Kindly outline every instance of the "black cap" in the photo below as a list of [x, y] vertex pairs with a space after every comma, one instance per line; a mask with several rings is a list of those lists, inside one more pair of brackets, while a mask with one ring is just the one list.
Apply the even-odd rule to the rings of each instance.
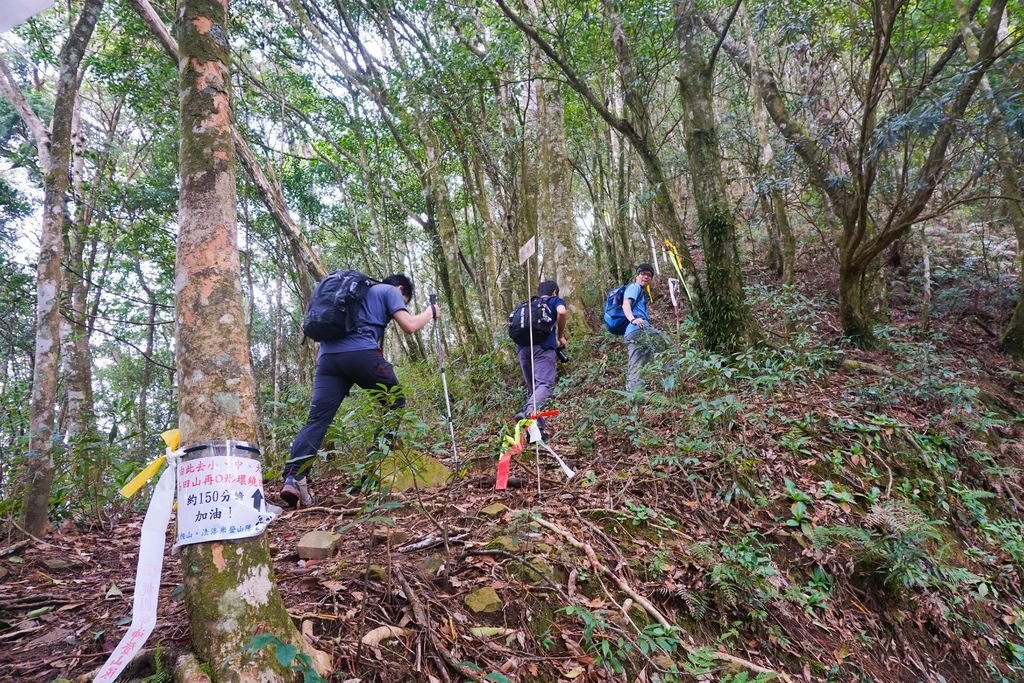
[[642, 273], [650, 273], [652, 276], [656, 273], [652, 265], [648, 263], [642, 263], [637, 266], [636, 271], [637, 276]]

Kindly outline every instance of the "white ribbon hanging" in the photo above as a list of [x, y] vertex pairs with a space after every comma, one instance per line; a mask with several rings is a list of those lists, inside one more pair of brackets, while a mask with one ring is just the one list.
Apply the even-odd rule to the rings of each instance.
[[136, 573], [131, 625], [96, 676], [94, 683], [113, 683], [142, 648], [155, 627], [166, 534], [175, 498], [177, 461], [183, 451], [172, 452], [167, 448], [167, 466], [156, 484], [141, 530], [139, 560]]

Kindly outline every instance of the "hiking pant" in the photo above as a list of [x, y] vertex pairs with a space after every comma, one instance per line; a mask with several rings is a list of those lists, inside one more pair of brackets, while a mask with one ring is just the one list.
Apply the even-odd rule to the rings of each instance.
[[[292, 443], [289, 460], [285, 464], [283, 475], [301, 479], [306, 476], [341, 403], [354, 384], [366, 390], [392, 390], [381, 393], [379, 400], [385, 408], [402, 408], [405, 404], [405, 397], [400, 393], [393, 398], [393, 388], [400, 386], [392, 366], [377, 349], [366, 350], [319, 355], [315, 372], [310, 412], [305, 425], [299, 432]], [[384, 434], [390, 448], [396, 435], [391, 429]], [[379, 430], [374, 442], [381, 436]]]
[[635, 330], [625, 338], [627, 349], [628, 362], [626, 384], [625, 391], [634, 391], [643, 389], [644, 385], [641, 375], [641, 370], [653, 357], [655, 352], [661, 350], [667, 346], [667, 342], [662, 332], [653, 327], [648, 323], [645, 327]]
[[[518, 349], [518, 356], [528, 396], [521, 412], [525, 416], [541, 410], [553, 391], [557, 378], [557, 349], [544, 349], [537, 346], [533, 346], [531, 373], [531, 346], [523, 346]], [[543, 428], [543, 417], [538, 420], [538, 427]]]

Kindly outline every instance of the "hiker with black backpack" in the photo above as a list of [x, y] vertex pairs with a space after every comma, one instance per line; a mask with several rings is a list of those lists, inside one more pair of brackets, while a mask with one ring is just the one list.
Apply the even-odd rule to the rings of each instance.
[[[383, 356], [383, 335], [392, 318], [406, 334], [414, 334], [440, 315], [435, 303], [414, 316], [406, 309], [414, 293], [413, 282], [404, 274], [389, 275], [379, 283], [355, 271], [336, 271], [317, 284], [303, 320], [303, 330], [307, 337], [320, 342], [314, 378], [311, 405], [307, 422], [294, 439], [283, 473], [284, 482], [279, 495], [291, 507], [312, 505], [315, 501], [309, 489], [309, 470], [341, 403], [355, 384], [364, 389], [381, 391], [380, 402], [388, 408], [402, 408], [406, 403], [393, 367]], [[383, 436], [390, 447], [395, 437], [394, 431], [386, 431]]]
[[[559, 290], [556, 281], [550, 280], [539, 283], [536, 296], [519, 304], [511, 313], [509, 319], [509, 336], [517, 345], [517, 353], [527, 392], [527, 398], [521, 411], [514, 416], [517, 421], [542, 409], [552, 392], [557, 379], [557, 366], [560, 352], [567, 347], [565, 332], [567, 317], [566, 303], [558, 296]], [[544, 433], [543, 417], [537, 420], [537, 427]]]

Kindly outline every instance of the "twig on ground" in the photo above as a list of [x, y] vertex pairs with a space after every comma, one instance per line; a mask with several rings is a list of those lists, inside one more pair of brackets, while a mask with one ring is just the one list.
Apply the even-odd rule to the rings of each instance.
[[283, 515], [288, 517], [302, 513], [324, 512], [341, 516], [356, 515], [362, 511], [361, 508], [338, 508], [327, 506], [313, 506], [311, 507], [302, 507], [288, 511]]
[[37, 625], [39, 626], [28, 627], [21, 629], [0, 634], [0, 641], [9, 640], [15, 640], [20, 637], [20, 636], [47, 628], [47, 624]]
[[0, 558], [10, 554], [15, 552], [27, 546], [31, 541], [31, 539], [23, 539], [1, 550], [0, 551]]
[[413, 612], [413, 617], [430, 641], [433, 647], [450, 667], [466, 678], [476, 681], [484, 680], [480, 674], [456, 659], [445, 647], [432, 629], [430, 619], [418, 597], [411, 587], [408, 581], [400, 569], [395, 566], [394, 573], [408, 601]]
[[876, 364], [856, 360], [847, 358], [842, 361], [842, 366], [844, 369], [883, 376], [892, 376], [891, 372], [885, 368]]
[[70, 551], [70, 548], [54, 544], [39, 538], [31, 534], [12, 519], [7, 521], [11, 524], [26, 537], [47, 548], [53, 548], [66, 551]]
[[625, 593], [644, 608], [647, 612], [663, 626], [667, 628], [673, 628], [672, 624], [649, 600], [635, 591], [624, 578], [616, 574], [599, 560], [592, 546], [579, 540], [570, 533], [557, 525], [535, 515], [532, 517], [537, 523], [562, 537], [576, 548], [584, 551], [592, 567], [598, 572], [608, 577]]

